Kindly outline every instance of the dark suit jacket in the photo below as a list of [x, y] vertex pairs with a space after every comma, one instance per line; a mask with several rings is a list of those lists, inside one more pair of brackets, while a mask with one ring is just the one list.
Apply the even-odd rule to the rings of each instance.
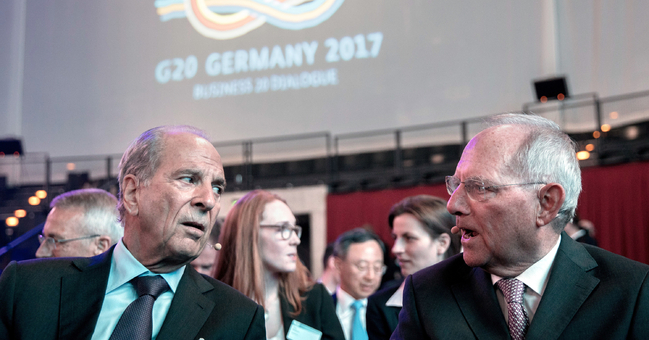
[[280, 296], [281, 309], [284, 326], [284, 333], [286, 336], [293, 319], [314, 328], [322, 332], [322, 340], [328, 339], [345, 340], [343, 331], [338, 319], [331, 296], [322, 284], [315, 284], [313, 288], [306, 295], [306, 299], [302, 303], [302, 312], [297, 316], [292, 318], [289, 313], [295, 311], [284, 297]]
[[368, 302], [366, 316], [366, 324], [368, 335], [370, 340], [388, 340], [396, 327], [398, 323], [398, 315], [401, 309], [400, 307], [386, 306], [386, 303], [399, 288], [400, 284], [380, 290], [368, 298]]
[[[94, 330], [105, 294], [113, 248], [107, 252], [91, 258], [74, 258], [42, 259], [10, 263], [0, 277], [0, 339], [90, 339]], [[191, 266], [187, 266], [180, 282], [158, 336], [157, 340], [196, 339], [265, 339], [265, 330], [263, 309], [252, 301], [227, 285], [197, 273]]]
[[[649, 266], [622, 257], [596, 247], [579, 244], [563, 233], [561, 243], [551, 270], [546, 289], [526, 335], [526, 340], [579, 339], [641, 339], [649, 336]], [[400, 322], [391, 339], [509, 339], [509, 333], [491, 281], [490, 274], [479, 268], [471, 268], [465, 264], [461, 254], [407, 277], [404, 292], [404, 305], [399, 317]]]
[[587, 233], [586, 234], [576, 239], [577, 243], [578, 242], [584, 243], [596, 246], [598, 246], [598, 242], [592, 237]]

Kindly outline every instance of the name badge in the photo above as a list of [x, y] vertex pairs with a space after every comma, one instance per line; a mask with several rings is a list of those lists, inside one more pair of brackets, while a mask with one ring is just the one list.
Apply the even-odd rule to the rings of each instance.
[[322, 336], [322, 332], [309, 326], [302, 323], [296, 320], [293, 320], [289, 328], [288, 333], [286, 337], [287, 340], [320, 340]]

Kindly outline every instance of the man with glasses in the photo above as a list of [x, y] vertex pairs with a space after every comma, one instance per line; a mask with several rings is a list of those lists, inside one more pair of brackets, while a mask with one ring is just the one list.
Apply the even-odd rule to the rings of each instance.
[[408, 277], [405, 286], [403, 307], [392, 339], [562, 339], [602, 339], [645, 338], [649, 332], [649, 267], [603, 250], [575, 242], [561, 230], [573, 218], [581, 185], [581, 177], [574, 143], [552, 121], [533, 115], [507, 114], [493, 118], [488, 128], [477, 135], [467, 144], [453, 176], [446, 178], [447, 189], [451, 197], [446, 207], [456, 218], [457, 225], [452, 232], [461, 233], [464, 252]]
[[50, 204], [51, 210], [46, 220], [42, 234], [38, 236], [41, 244], [36, 253], [36, 257], [40, 258], [47, 257], [91, 257], [102, 253], [118, 242], [123, 234], [123, 228], [120, 223], [117, 208], [117, 199], [110, 193], [100, 189], [81, 189], [68, 192], [57, 196]]
[[382, 276], [386, 268], [383, 262], [384, 247], [383, 243], [377, 235], [362, 228], [357, 228], [341, 234], [335, 242], [333, 251], [336, 267], [340, 274], [340, 283], [333, 297], [336, 308], [336, 312], [347, 340], [367, 340], [366, 317], [367, 298], [379, 288]]
[[220, 209], [220, 198], [225, 186], [224, 172], [219, 154], [201, 130], [188, 126], [162, 126], [143, 132], [126, 150], [119, 165], [119, 187], [118, 209], [125, 233], [118, 243], [102, 254], [89, 258], [42, 259], [9, 264], [0, 277], [0, 339], [90, 339], [94, 340], [141, 339], [265, 339], [264, 313], [261, 307], [229, 286], [212, 278], [199, 274], [188, 264], [199, 255], [206, 244]]

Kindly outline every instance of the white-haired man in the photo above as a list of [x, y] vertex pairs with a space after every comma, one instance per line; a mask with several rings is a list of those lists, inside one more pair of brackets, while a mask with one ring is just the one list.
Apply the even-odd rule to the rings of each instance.
[[68, 192], [57, 196], [50, 204], [51, 210], [46, 220], [42, 233], [38, 238], [41, 244], [36, 253], [36, 257], [40, 258], [47, 257], [91, 257], [102, 253], [118, 242], [123, 234], [123, 228], [120, 223], [117, 208], [117, 199], [109, 192], [99, 189], [81, 189]]
[[566, 223], [572, 219], [581, 187], [581, 178], [573, 141], [552, 122], [539, 116], [508, 114], [494, 117], [490, 127], [476, 135], [467, 145], [457, 166], [455, 174], [446, 178], [447, 189], [451, 196], [446, 208], [457, 217], [454, 232], [461, 232], [464, 252], [408, 277], [405, 284], [403, 308], [399, 316], [399, 323], [391, 339], [596, 339], [644, 339], [649, 333], [649, 266], [633, 261], [598, 248], [578, 243], [562, 232]]

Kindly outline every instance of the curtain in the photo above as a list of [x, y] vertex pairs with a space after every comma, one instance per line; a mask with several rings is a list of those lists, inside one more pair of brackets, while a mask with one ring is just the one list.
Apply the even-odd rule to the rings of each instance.
[[[649, 162], [640, 162], [613, 166], [588, 168], [582, 169], [582, 180], [583, 190], [580, 196], [578, 210], [580, 218], [592, 221], [596, 229], [596, 238], [602, 248], [634, 260], [649, 264]], [[420, 194], [427, 194], [449, 199], [444, 184], [438, 184], [401, 189], [389, 189], [376, 191], [341, 194], [329, 194], [327, 198], [327, 241], [332, 242], [343, 232], [357, 227], [370, 226], [386, 243], [388, 251], [393, 243], [387, 221], [390, 207], [405, 197]]]

